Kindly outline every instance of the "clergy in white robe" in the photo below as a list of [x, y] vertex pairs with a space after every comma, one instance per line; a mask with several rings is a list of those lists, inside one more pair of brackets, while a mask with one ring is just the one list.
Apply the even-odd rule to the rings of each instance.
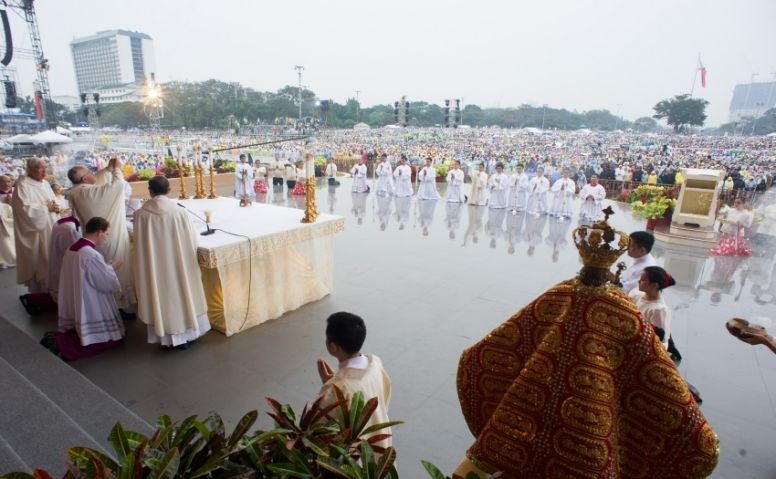
[[123, 339], [125, 332], [124, 326], [114, 295], [122, 288], [115, 270], [122, 266], [121, 261], [106, 262], [96, 247], [107, 239], [109, 224], [104, 218], [94, 217], [84, 227], [84, 236], [69, 247], [64, 256], [59, 281], [58, 323], [57, 344], [63, 358], [70, 361], [93, 355], [115, 346]]
[[10, 205], [0, 200], [0, 268], [6, 268], [15, 266], [16, 262], [16, 258], [14, 234], [13, 212]]
[[522, 165], [518, 165], [515, 172], [509, 177], [509, 189], [507, 207], [514, 212], [525, 211], [527, 206], [527, 202], [529, 189], [529, 180], [528, 175], [524, 173]]
[[11, 204], [13, 211], [16, 257], [16, 269], [17, 283], [26, 285], [31, 293], [48, 293], [48, 243], [53, 226], [59, 217], [59, 208], [55, 201], [55, 197], [49, 183], [45, 180], [46, 172], [46, 163], [38, 158], [30, 158], [27, 164], [27, 175], [19, 178], [13, 193]]
[[97, 187], [94, 175], [83, 166], [75, 166], [68, 171], [68, 177], [74, 186], [67, 193], [74, 214], [84, 226], [92, 217], [103, 217], [113, 226], [108, 239], [96, 248], [103, 255], [106, 261], [117, 260], [121, 261], [124, 265], [117, 273], [122, 286], [121, 291], [117, 293], [117, 300], [120, 307], [128, 312], [132, 311], [137, 300], [135, 291], [131, 257], [131, 243], [128, 231], [126, 227], [126, 204], [124, 194], [124, 187], [126, 183], [123, 178], [122, 166], [119, 160], [114, 159], [111, 166], [112, 182]]
[[564, 169], [560, 178], [552, 185], [553, 199], [549, 214], [557, 218], [571, 218], [573, 214], [572, 212], [573, 200], [576, 193], [576, 184], [569, 176], [569, 169]]
[[527, 209], [528, 213], [536, 216], [546, 214], [548, 209], [547, 202], [547, 193], [549, 190], [549, 180], [545, 177], [543, 168], [537, 168], [537, 175], [530, 180], [529, 187]]
[[377, 180], [376, 189], [376, 194], [381, 195], [387, 195], [393, 193], [392, 168], [387, 155], [383, 153], [382, 160], [378, 165], [376, 169]]
[[507, 193], [509, 186], [508, 176], [502, 172], [504, 168], [502, 163], [498, 163], [496, 166], [496, 172], [488, 180], [489, 199], [488, 204], [490, 209], [503, 209], [507, 207]]
[[440, 198], [436, 186], [436, 171], [431, 158], [426, 159], [426, 166], [422, 168], [418, 174], [420, 184], [417, 195], [417, 198], [421, 200], [435, 200]]
[[469, 204], [475, 206], [482, 206], [487, 205], [488, 196], [487, 194], [488, 176], [485, 171], [485, 167], [483, 163], [480, 163], [477, 170], [471, 174], [472, 180], [472, 189]]
[[364, 160], [362, 158], [358, 164], [354, 165], [351, 169], [351, 174], [353, 178], [352, 191], [354, 193], [366, 193], [370, 190], [367, 184], [367, 167]]
[[138, 300], [137, 317], [148, 326], [148, 343], [159, 343], [167, 347], [178, 347], [196, 339], [210, 330], [207, 314], [207, 305], [197, 258], [197, 234], [188, 212], [166, 196], [170, 189], [168, 180], [160, 175], [149, 180], [150, 199], [134, 214], [134, 231], [135, 243], [134, 266], [135, 282]]
[[602, 203], [606, 196], [605, 188], [599, 183], [597, 175], [592, 175], [590, 179], [590, 183], [586, 184], [581, 190], [579, 195], [582, 200], [582, 204], [580, 210], [580, 221], [590, 223], [601, 220], [604, 216], [602, 210], [603, 208]]
[[245, 154], [240, 154], [239, 158], [239, 162], [235, 168], [235, 197], [240, 199], [247, 197], [255, 201], [255, 193], [253, 188], [254, 172], [253, 167], [247, 163], [247, 158]]
[[463, 189], [464, 187], [464, 174], [460, 167], [460, 162], [456, 160], [453, 163], [452, 169], [449, 170], [446, 178], [448, 186], [447, 185], [446, 200], [448, 202], [464, 203], [466, 200]]
[[49, 266], [48, 281], [49, 293], [55, 302], [58, 298], [59, 284], [62, 262], [65, 254], [72, 245], [81, 238], [80, 223], [74, 216], [60, 218], [53, 227], [49, 243]]
[[402, 153], [399, 166], [396, 167], [393, 173], [395, 184], [395, 188], [394, 193], [396, 197], [409, 197], [413, 195], [413, 190], [411, 178], [412, 174], [411, 168], [407, 163], [407, 157]]

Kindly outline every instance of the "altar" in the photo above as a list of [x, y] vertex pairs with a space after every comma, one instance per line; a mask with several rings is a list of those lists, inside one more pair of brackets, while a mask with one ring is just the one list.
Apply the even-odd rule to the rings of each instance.
[[208, 306], [208, 316], [213, 328], [229, 336], [283, 315], [308, 303], [321, 299], [332, 291], [334, 270], [333, 247], [333, 234], [344, 230], [344, 220], [338, 216], [321, 214], [315, 223], [306, 224], [300, 223], [305, 211], [260, 203], [255, 203], [247, 207], [240, 207], [236, 198], [199, 199], [177, 200], [193, 213], [191, 217], [198, 231], [206, 230], [205, 222], [193, 216], [211, 217], [210, 227], [217, 230], [213, 235], [198, 236], [198, 259]]

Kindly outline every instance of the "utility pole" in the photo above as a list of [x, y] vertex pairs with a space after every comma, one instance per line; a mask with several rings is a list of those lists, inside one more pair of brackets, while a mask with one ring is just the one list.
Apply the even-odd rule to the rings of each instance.
[[356, 98], [357, 106], [356, 119], [356, 123], [360, 122], [359, 121], [360, 111], [360, 105], [359, 98], [360, 90], [356, 90]]
[[298, 74], [298, 93], [299, 115], [299, 120], [302, 121], [302, 72], [304, 69], [304, 67], [300, 65], [296, 65], [294, 68]]

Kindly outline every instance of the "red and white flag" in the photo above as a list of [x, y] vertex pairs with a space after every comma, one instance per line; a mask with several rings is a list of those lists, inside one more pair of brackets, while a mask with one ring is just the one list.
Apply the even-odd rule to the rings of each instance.
[[707, 71], [705, 67], [703, 65], [699, 55], [698, 62], [698, 70], [700, 71], [701, 79], [701, 85], [704, 89], [706, 86], [706, 75]]

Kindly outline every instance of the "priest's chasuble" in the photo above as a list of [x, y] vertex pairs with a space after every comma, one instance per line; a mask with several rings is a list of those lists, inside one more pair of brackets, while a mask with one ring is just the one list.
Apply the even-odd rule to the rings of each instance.
[[126, 225], [126, 207], [124, 199], [124, 180], [118, 175], [111, 183], [100, 186], [84, 184], [79, 184], [68, 190], [66, 195], [76, 216], [85, 225], [92, 217], [101, 217], [107, 220], [110, 225], [109, 235], [105, 242], [97, 248], [106, 261], [115, 260], [120, 260], [124, 263], [117, 273], [121, 286], [121, 291], [117, 296], [119, 307], [126, 309], [136, 302], [136, 298], [132, 268], [131, 245], [129, 234]]
[[15, 240], [17, 261], [16, 273], [17, 277], [17, 283], [26, 285], [32, 288], [30, 292], [47, 292], [48, 266], [48, 244], [51, 231], [59, 215], [49, 211], [48, 203], [57, 200], [47, 180], [38, 181], [24, 175], [17, 181], [11, 202], [13, 210]]
[[161, 338], [170, 335], [180, 335], [190, 331], [202, 331], [197, 319], [208, 312], [197, 257], [197, 234], [188, 213], [175, 202], [164, 196], [157, 196], [145, 202], [141, 208], [134, 213], [134, 235], [135, 247], [134, 264], [135, 284], [138, 298], [137, 315], [145, 323], [153, 328], [155, 335]]
[[718, 460], [718, 440], [680, 375], [651, 328], [641, 317], [636, 307], [620, 289], [611, 285], [587, 286], [575, 279], [557, 284], [464, 352], [459, 363], [457, 386], [462, 410], [470, 430], [476, 439], [454, 477], [465, 477], [467, 471], [491, 473], [502, 471], [505, 478], [703, 478], [711, 473]]

